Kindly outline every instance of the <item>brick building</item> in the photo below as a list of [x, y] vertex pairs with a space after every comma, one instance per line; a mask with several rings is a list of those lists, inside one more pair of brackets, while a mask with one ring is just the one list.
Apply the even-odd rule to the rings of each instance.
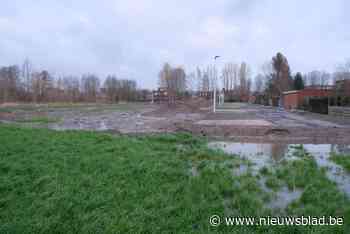
[[321, 87], [315, 86], [311, 87], [307, 87], [302, 90], [297, 90], [285, 92], [283, 94], [283, 104], [284, 108], [289, 110], [292, 109], [304, 109], [316, 112], [325, 113], [328, 111], [328, 98], [332, 96], [334, 90], [333, 86], [323, 86]]

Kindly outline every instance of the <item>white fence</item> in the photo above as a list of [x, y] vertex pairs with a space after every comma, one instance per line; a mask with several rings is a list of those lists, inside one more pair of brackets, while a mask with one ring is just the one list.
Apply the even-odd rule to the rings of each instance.
[[333, 106], [329, 106], [328, 112], [329, 110], [329, 115], [336, 116], [340, 116], [350, 118], [350, 107], [341, 107]]

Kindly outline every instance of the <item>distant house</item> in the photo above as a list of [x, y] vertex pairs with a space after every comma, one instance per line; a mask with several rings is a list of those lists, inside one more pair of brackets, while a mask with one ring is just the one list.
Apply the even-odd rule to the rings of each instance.
[[258, 98], [254, 95], [250, 95], [249, 98], [249, 103], [253, 103], [252, 104], [256, 103], [257, 99]]
[[244, 92], [240, 90], [236, 89], [237, 90], [227, 90], [223, 89], [222, 91], [224, 94], [225, 103], [226, 102], [248, 102], [250, 100], [250, 96], [251, 96], [249, 92]]
[[336, 80], [335, 86], [334, 93], [331, 105], [338, 106], [350, 106], [350, 80], [338, 80], [337, 82]]
[[166, 88], [158, 88], [158, 89], [153, 91], [152, 94], [153, 98], [152, 96], [152, 102], [157, 103], [163, 103], [168, 102], [169, 98], [168, 89]]
[[302, 90], [297, 90], [285, 92], [283, 94], [283, 104], [284, 108], [288, 110], [295, 109], [301, 109], [308, 110], [313, 112], [322, 113], [328, 113], [328, 100], [333, 94], [334, 90], [334, 86], [309, 86]]
[[199, 91], [197, 95], [200, 97], [206, 98], [207, 99], [211, 99], [213, 95], [213, 92], [211, 91]]
[[151, 102], [153, 97], [153, 92], [150, 92], [152, 91], [145, 89], [141, 89], [143, 90], [138, 90], [137, 93], [136, 97], [136, 101], [141, 102]]
[[350, 96], [350, 80], [337, 80], [335, 84], [335, 88], [336, 92], [340, 95], [346, 96]]

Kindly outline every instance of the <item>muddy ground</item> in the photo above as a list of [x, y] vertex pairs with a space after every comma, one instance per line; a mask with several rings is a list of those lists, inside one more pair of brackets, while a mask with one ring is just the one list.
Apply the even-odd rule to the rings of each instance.
[[295, 143], [312, 143], [316, 144], [337, 143], [350, 143], [350, 119], [300, 111], [289, 112], [280, 108], [242, 103], [234, 103], [232, 104], [226, 104], [218, 109], [216, 113], [209, 113], [201, 120], [188, 127], [192, 132], [218, 138], [230, 139], [235, 141], [258, 142], [268, 142], [272, 143], [276, 142]]
[[106, 131], [114, 133], [128, 134], [174, 132], [179, 129], [175, 126], [180, 123], [191, 122], [191, 123], [204, 118], [205, 112], [199, 110], [199, 106], [203, 105], [203, 102], [199, 100], [188, 105], [181, 103], [177, 106], [173, 106], [144, 103], [104, 104], [17, 104], [13, 103], [0, 105], [0, 121], [6, 123], [18, 123], [26, 126], [39, 127], [46, 127], [57, 130], [83, 130]]
[[0, 106], [0, 122], [16, 122], [24, 125], [46, 127], [58, 130], [77, 129], [103, 131], [125, 134], [158, 133], [167, 132], [185, 131], [214, 138], [223, 138], [237, 141], [262, 142], [315, 143], [350, 143], [350, 120], [339, 117], [334, 117], [306, 112], [288, 112], [278, 108], [241, 103], [225, 104], [218, 109], [216, 113], [212, 113], [211, 107], [208, 101], [200, 99], [192, 99], [173, 106], [144, 103], [104, 104], [19, 104], [13, 103]]

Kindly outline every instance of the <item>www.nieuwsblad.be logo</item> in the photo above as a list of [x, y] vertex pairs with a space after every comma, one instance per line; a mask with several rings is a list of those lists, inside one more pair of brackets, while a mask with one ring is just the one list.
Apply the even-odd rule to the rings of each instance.
[[218, 215], [214, 215], [209, 218], [209, 222], [211, 226], [216, 227], [221, 225], [232, 226], [294, 226], [292, 225], [299, 226], [331, 226], [342, 225], [344, 224], [343, 217], [322, 216], [322, 217], [303, 216], [299, 217], [258, 217], [260, 218], [254, 217], [221, 217]]

